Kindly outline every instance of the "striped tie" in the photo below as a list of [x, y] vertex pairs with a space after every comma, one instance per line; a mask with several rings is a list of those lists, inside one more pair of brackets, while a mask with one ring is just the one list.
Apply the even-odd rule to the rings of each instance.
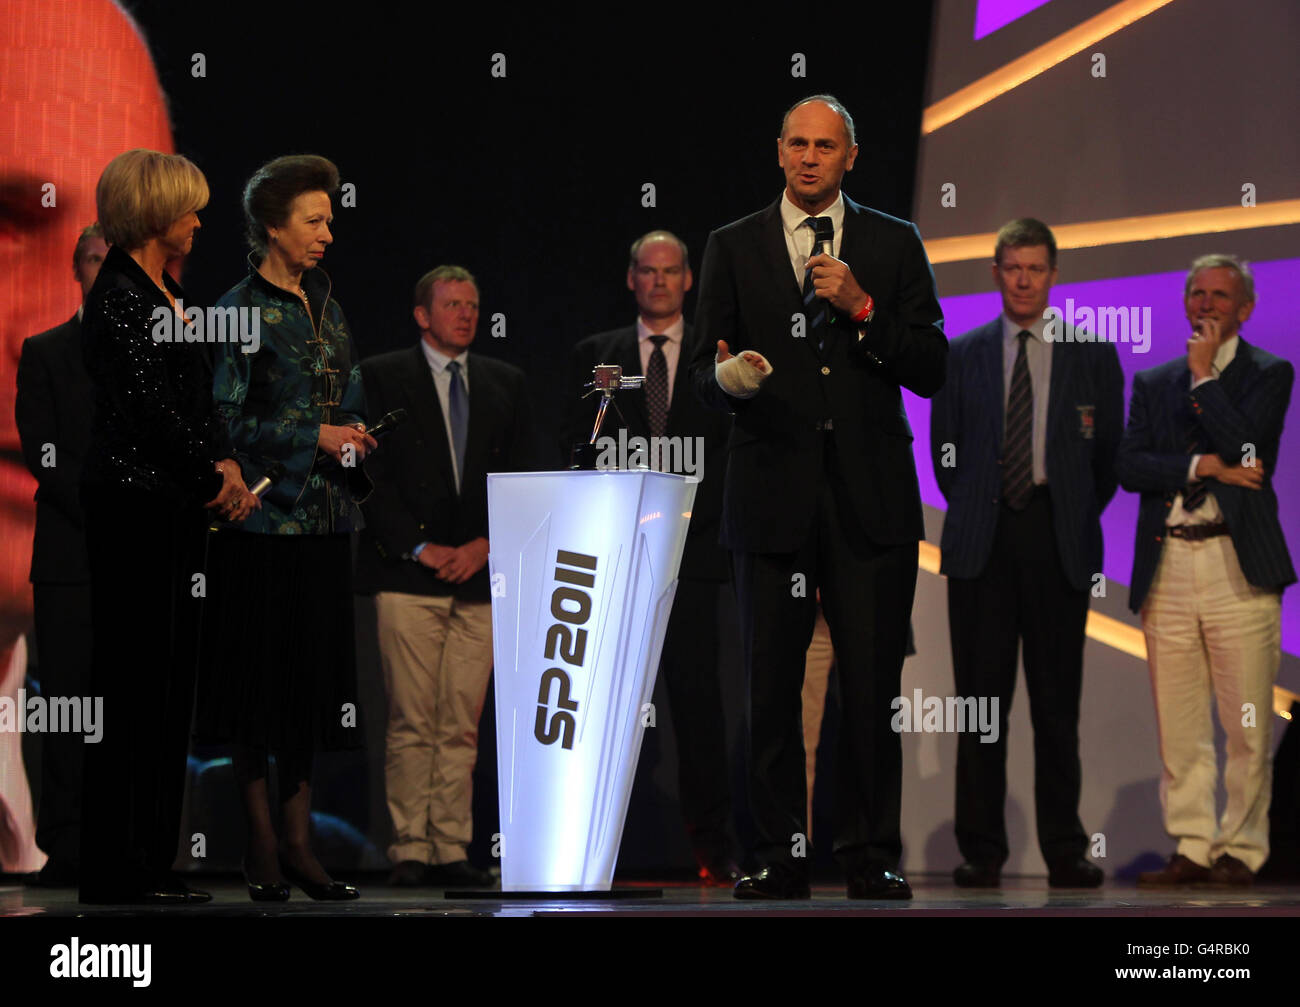
[[1011, 385], [1006, 411], [1003, 460], [1002, 497], [1012, 510], [1021, 511], [1026, 507], [1034, 488], [1033, 457], [1033, 391], [1027, 362], [1026, 343], [1031, 334], [1026, 329], [1018, 333], [1019, 347], [1013, 370]]
[[[824, 348], [826, 313], [826, 300], [816, 298], [812, 269], [808, 268], [805, 272], [802, 293], [804, 312], [808, 327], [807, 335], [816, 341], [819, 350]], [[821, 242], [817, 240], [818, 224], [821, 220], [823, 232], [834, 233], [830, 218], [821, 218], [807, 217], [804, 223], [813, 230], [814, 238], [811, 255], [814, 256], [830, 249], [825, 241]]]

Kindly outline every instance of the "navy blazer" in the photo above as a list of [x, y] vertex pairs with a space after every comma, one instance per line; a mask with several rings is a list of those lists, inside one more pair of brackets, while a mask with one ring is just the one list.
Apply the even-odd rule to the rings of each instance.
[[[767, 208], [712, 232], [704, 253], [695, 323], [698, 342], [690, 373], [697, 392], [708, 406], [735, 414], [724, 487], [722, 540], [729, 548], [752, 552], [790, 552], [806, 541], [814, 522], [826, 448], [825, 423], [831, 420], [836, 465], [864, 534], [879, 546], [903, 545], [925, 537], [910, 426], [902, 403], [901, 386], [928, 398], [944, 383], [948, 349], [932, 271], [914, 224], [856, 204], [847, 195], [839, 259], [847, 263], [859, 285], [875, 299], [875, 315], [861, 340], [851, 319], [831, 307], [823, 352], [810, 337], [795, 335], [794, 318], [805, 310], [785, 242], [779, 199]], [[754, 398], [738, 400], [722, 391], [715, 378], [716, 341], [726, 340], [733, 355], [749, 349], [762, 353], [774, 368]]]
[[[688, 367], [695, 348], [694, 329], [686, 324], [678, 358], [666, 428], [666, 437], [702, 437], [704, 447], [701, 478], [696, 494], [679, 573], [680, 579], [718, 581], [730, 580], [730, 555], [718, 543], [723, 480], [726, 464], [726, 444], [732, 424], [729, 416], [706, 408], [693, 393]], [[620, 364], [625, 375], [640, 375], [642, 371], [636, 324], [591, 336], [579, 341], [570, 353], [565, 389], [564, 440], [562, 446], [566, 460], [573, 444], [588, 442], [600, 399], [597, 394], [583, 399], [583, 385], [591, 381], [596, 364]], [[620, 393], [614, 399], [626, 423], [627, 437], [650, 437], [649, 419], [644, 388]], [[616, 438], [624, 425], [618, 412], [610, 409], [602, 426], [602, 435]]]
[[462, 601], [489, 601], [489, 579], [487, 565], [463, 584], [456, 585], [440, 580], [432, 570], [411, 559], [411, 550], [423, 541], [456, 547], [488, 533], [487, 473], [525, 471], [533, 467], [532, 424], [526, 375], [516, 366], [471, 352], [469, 358], [469, 406], [465, 466], [457, 494], [446, 427], [432, 373], [422, 348], [418, 345], [368, 358], [360, 363], [368, 411], [375, 420], [397, 407], [407, 409], [408, 417], [400, 427], [383, 436], [380, 447], [366, 457], [365, 466], [376, 488], [361, 505], [366, 524], [361, 534], [356, 561], [355, 590], [362, 595], [386, 591], [423, 595], [452, 595]]
[[[1117, 490], [1116, 454], [1123, 427], [1123, 376], [1115, 346], [1107, 342], [1056, 341], [1052, 344], [1045, 458], [1058, 551], [1067, 581], [1078, 591], [1090, 588], [1104, 561], [1100, 515]], [[934, 401], [931, 414], [931, 453], [936, 479], [948, 503], [941, 541], [941, 574], [959, 578], [980, 577], [989, 560], [1000, 511], [1005, 408], [1002, 316], [951, 341], [949, 379]]]
[[1195, 421], [1225, 464], [1239, 463], [1250, 444], [1264, 467], [1264, 486], [1257, 490], [1215, 482], [1211, 488], [1225, 520], [1244, 575], [1253, 586], [1280, 589], [1297, 581], [1278, 517], [1278, 502], [1271, 481], [1294, 379], [1294, 365], [1239, 339], [1236, 355], [1217, 380], [1207, 381], [1193, 391], [1186, 355], [1135, 375], [1128, 427], [1121, 442], [1117, 466], [1122, 486], [1141, 495], [1130, 596], [1130, 609], [1140, 611], [1158, 565], [1165, 535], [1165, 521], [1175, 496], [1187, 486], [1189, 430]]

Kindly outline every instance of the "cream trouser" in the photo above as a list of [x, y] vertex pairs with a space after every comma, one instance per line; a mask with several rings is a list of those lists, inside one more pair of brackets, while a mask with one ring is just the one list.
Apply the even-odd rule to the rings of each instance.
[[375, 595], [380, 653], [388, 697], [388, 719], [385, 768], [387, 800], [394, 827], [394, 841], [388, 852], [391, 860], [443, 864], [464, 860], [472, 834], [472, 774], [477, 754], [477, 730], [492, 664], [491, 603], [465, 603], [452, 598], [381, 592]]
[[806, 757], [807, 815], [806, 824], [810, 841], [812, 837], [812, 811], [816, 757], [824, 711], [830, 671], [834, 662], [834, 653], [828, 626], [819, 605], [812, 640], [806, 654], [805, 672], [801, 695], [804, 744]]
[[[1251, 585], [1244, 577], [1229, 535], [1196, 542], [1167, 537], [1156, 575], [1142, 612], [1164, 769], [1160, 790], [1166, 830], [1178, 842], [1176, 852], [1205, 867], [1226, 853], [1243, 862], [1254, 873], [1268, 856], [1268, 811], [1271, 794], [1272, 691], [1280, 662], [1280, 593]], [[1211, 711], [1212, 695], [1226, 736], [1225, 808], [1216, 826], [1215, 815], [1217, 765]]]

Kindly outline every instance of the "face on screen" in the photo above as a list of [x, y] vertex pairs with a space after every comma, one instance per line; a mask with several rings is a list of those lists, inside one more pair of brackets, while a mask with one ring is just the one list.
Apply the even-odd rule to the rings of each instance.
[[786, 177], [788, 193], [792, 202], [810, 214], [817, 214], [834, 202], [839, 192], [844, 174], [851, 169], [857, 155], [857, 145], [849, 145], [845, 123], [838, 113], [819, 100], [798, 107], [789, 115], [784, 132], [778, 143], [778, 159]]
[[22, 463], [14, 414], [17, 364], [25, 338], [68, 320], [78, 304], [78, 290], [68, 282], [69, 262], [81, 231], [96, 215], [94, 192], [99, 175], [113, 157], [131, 148], [172, 150], [167, 115], [148, 50], [134, 26], [110, 0], [52, 3], [47, 0], [6, 0], [3, 46], [0, 50], [0, 93], [5, 94], [6, 115], [0, 118], [0, 660], [30, 622], [31, 591], [28, 580], [34, 520], [35, 481]]
[[1206, 320], [1213, 320], [1218, 323], [1219, 337], [1221, 341], [1231, 338], [1252, 313], [1254, 305], [1247, 300], [1241, 279], [1232, 268], [1210, 268], [1199, 270], [1194, 276], [1185, 301], [1186, 316], [1193, 329]]
[[993, 282], [1002, 295], [1003, 309], [1008, 318], [1021, 325], [1027, 327], [1037, 320], [1041, 320], [1048, 303], [1048, 295], [1057, 275], [1057, 269], [1050, 265], [1048, 248], [1044, 245], [1018, 247], [1003, 247], [1000, 261], [992, 266]]

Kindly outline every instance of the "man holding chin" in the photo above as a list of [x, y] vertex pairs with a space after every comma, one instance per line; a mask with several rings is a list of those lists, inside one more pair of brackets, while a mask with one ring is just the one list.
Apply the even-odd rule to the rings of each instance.
[[[1192, 329], [1185, 356], [1135, 376], [1129, 423], [1116, 460], [1121, 486], [1142, 495], [1129, 606], [1142, 615], [1164, 767], [1160, 791], [1166, 829], [1178, 844], [1166, 867], [1140, 875], [1139, 887], [1173, 887], [1201, 883], [1247, 887], [1268, 856], [1268, 811], [1270, 800], [1272, 691], [1280, 661], [1280, 591], [1297, 580], [1277, 516], [1278, 505], [1271, 481], [1294, 379], [1293, 365], [1246, 342], [1239, 332], [1255, 307], [1254, 279], [1247, 265], [1228, 255], [1209, 255], [1194, 261], [1185, 282], [1185, 312]], [[1216, 823], [1217, 767], [1210, 705], [1213, 698], [1227, 739], [1226, 808]]]

